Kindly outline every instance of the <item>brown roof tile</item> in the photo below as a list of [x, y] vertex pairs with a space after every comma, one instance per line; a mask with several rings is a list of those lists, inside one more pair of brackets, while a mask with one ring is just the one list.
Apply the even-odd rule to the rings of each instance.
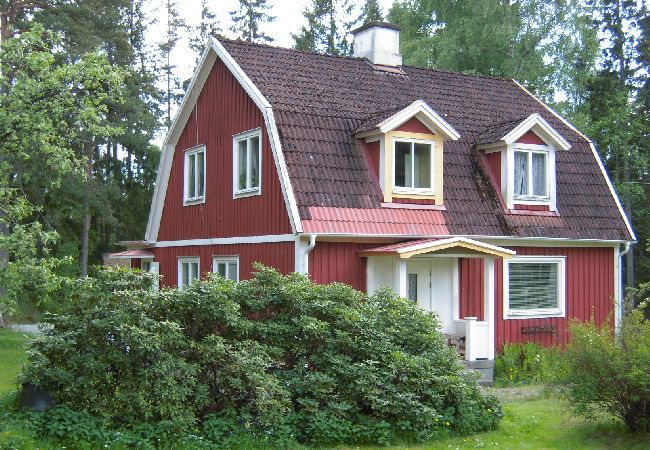
[[[312, 214], [321, 207], [325, 211], [359, 209], [381, 209], [382, 194], [356, 142], [354, 134], [418, 99], [424, 100], [462, 135], [458, 141], [446, 143], [444, 161], [445, 211], [421, 211], [418, 217], [429, 215], [451, 235], [476, 235], [597, 239], [630, 239], [629, 234], [587, 141], [552, 114], [510, 79], [460, 74], [427, 68], [403, 66], [403, 75], [376, 70], [365, 59], [337, 57], [222, 39], [222, 44], [272, 105], [301, 218], [313, 224], [321, 232], [335, 229], [377, 231], [382, 228], [361, 221], [356, 225], [348, 219], [335, 228], [336, 219], [313, 218]], [[569, 151], [557, 153], [557, 200], [559, 213], [557, 217], [514, 215], [503, 210], [493, 186], [478, 160], [474, 144], [500, 138], [516, 124], [532, 113], [538, 113], [572, 145]], [[392, 230], [423, 230], [422, 224], [391, 226]]]

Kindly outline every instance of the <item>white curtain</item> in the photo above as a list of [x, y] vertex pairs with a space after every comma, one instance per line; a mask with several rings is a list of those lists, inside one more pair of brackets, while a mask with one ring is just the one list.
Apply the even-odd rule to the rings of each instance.
[[514, 194], [517, 196], [523, 196], [528, 195], [528, 154], [525, 152], [515, 152], [514, 185]]

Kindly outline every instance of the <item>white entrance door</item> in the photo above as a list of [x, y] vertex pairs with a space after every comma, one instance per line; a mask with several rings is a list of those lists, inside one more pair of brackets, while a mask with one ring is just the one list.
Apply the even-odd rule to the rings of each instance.
[[453, 333], [454, 322], [453, 317], [453, 289], [452, 285], [453, 273], [453, 258], [425, 258], [421, 259], [413, 259], [407, 262], [407, 298], [417, 302], [418, 306], [428, 311], [433, 311], [437, 313], [441, 322], [443, 333]]

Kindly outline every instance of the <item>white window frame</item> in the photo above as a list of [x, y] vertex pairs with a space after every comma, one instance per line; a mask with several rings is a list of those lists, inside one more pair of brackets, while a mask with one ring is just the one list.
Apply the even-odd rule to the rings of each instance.
[[[503, 309], [504, 319], [524, 319], [539, 318], [562, 317], [566, 317], [566, 257], [562, 256], [517, 256], [503, 261]], [[522, 310], [520, 309], [510, 309], [509, 304], [509, 279], [510, 265], [519, 263], [532, 263], [555, 264], [557, 265], [558, 300], [558, 308], [543, 308]]]
[[[435, 187], [436, 183], [435, 176], [435, 163], [436, 149], [434, 140], [429, 140], [394, 137], [392, 145], [392, 157], [393, 161], [392, 174], [392, 179], [393, 193], [398, 194], [435, 195]], [[405, 142], [413, 144], [412, 147], [413, 150], [416, 143], [430, 145], [431, 150], [430, 159], [430, 170], [431, 188], [417, 188], [396, 186], [396, 149], [397, 143], [401, 143]], [[413, 157], [411, 157], [411, 168], [413, 176], [415, 175], [414, 166], [415, 162]]]
[[[261, 195], [262, 177], [262, 136], [261, 127], [260, 128], [237, 134], [233, 136], [233, 198], [240, 198], [258, 195]], [[238, 185], [239, 169], [239, 160], [238, 145], [240, 141], [245, 140], [249, 141], [253, 137], [258, 137], [258, 159], [259, 169], [258, 186], [244, 189], [239, 189]], [[251, 160], [251, 146], [247, 144], [247, 164], [250, 164]], [[249, 166], [246, 173], [247, 179], [247, 186], [251, 184], [251, 172]]]
[[[506, 150], [503, 154], [501, 163], [502, 171], [502, 188], [508, 209], [513, 209], [515, 204], [528, 205], [547, 205], [550, 211], [556, 211], [556, 167], [555, 149], [553, 145], [526, 144], [516, 143], [507, 145]], [[538, 153], [546, 153], [546, 186], [547, 196], [515, 196], [514, 192], [515, 164], [515, 151]], [[532, 192], [532, 169], [529, 172], [529, 192]], [[533, 158], [531, 153], [528, 158]]]
[[[549, 152], [548, 147], [542, 146], [538, 149], [521, 148], [520, 146], [515, 146], [513, 156], [518, 152], [527, 154], [528, 174], [527, 184], [529, 195], [518, 195], [513, 192], [513, 198], [517, 203], [524, 202], [529, 202], [535, 204], [544, 203], [548, 203], [550, 199], [550, 181]], [[543, 196], [535, 195], [531, 192], [533, 192], [533, 154], [540, 154], [544, 156], [545, 172], [545, 187], [546, 195]], [[514, 183], [516, 162], [513, 166], [513, 181]]]
[[181, 290], [190, 285], [194, 278], [189, 281], [188, 285], [184, 285], [182, 282], [182, 270], [183, 264], [187, 264], [196, 263], [197, 265], [197, 278], [195, 279], [200, 279], [201, 273], [200, 261], [200, 257], [179, 257], [178, 259], [177, 268], [178, 272], [177, 283], [178, 288]]
[[[184, 156], [183, 199], [184, 206], [194, 205], [198, 204], [205, 203], [207, 162], [206, 145], [202, 145], [197, 147], [192, 148], [185, 151]], [[198, 153], [203, 153], [203, 184], [202, 188], [203, 194], [202, 196], [189, 197], [188, 185], [190, 170], [190, 156], [200, 154]], [[197, 163], [195, 158], [195, 171], [194, 171], [196, 178], [194, 181], [195, 187], [195, 192], [199, 192], [198, 176]]]
[[[213, 256], [212, 263], [212, 270], [214, 273], [218, 273], [218, 264], [226, 264], [226, 271], [228, 271], [228, 263], [236, 263], [236, 277], [235, 282], [239, 282], [239, 256], [235, 255], [233, 256]], [[231, 279], [227, 276], [230, 274], [226, 273], [226, 279]]]

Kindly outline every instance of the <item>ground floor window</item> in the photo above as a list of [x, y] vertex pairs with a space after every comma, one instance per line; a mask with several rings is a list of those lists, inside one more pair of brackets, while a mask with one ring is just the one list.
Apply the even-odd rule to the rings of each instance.
[[198, 257], [183, 257], [178, 259], [178, 285], [181, 289], [186, 287], [190, 285], [193, 280], [199, 279], [200, 261]]
[[536, 257], [520, 256], [504, 261], [504, 318], [557, 317], [565, 317], [565, 257]]
[[236, 256], [218, 256], [213, 258], [213, 271], [223, 277], [237, 282], [239, 281], [239, 258]]

